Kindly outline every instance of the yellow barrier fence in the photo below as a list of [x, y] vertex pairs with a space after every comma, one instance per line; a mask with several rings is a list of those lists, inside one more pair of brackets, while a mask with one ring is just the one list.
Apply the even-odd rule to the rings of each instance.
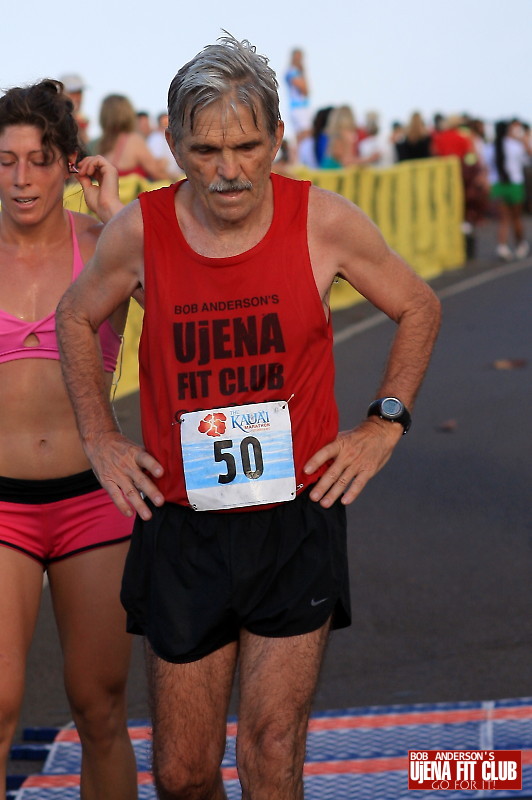
[[[464, 238], [461, 229], [463, 218], [463, 191], [460, 164], [456, 157], [407, 161], [385, 169], [358, 167], [342, 170], [311, 170], [297, 168], [296, 177], [309, 180], [315, 185], [342, 195], [356, 204], [377, 224], [389, 244], [427, 281], [446, 270], [461, 266], [465, 260]], [[116, 394], [117, 398], [138, 390], [138, 371], [137, 350], [142, 324], [142, 311], [136, 302], [132, 300], [125, 332], [121, 364], [121, 375]], [[168, 183], [152, 183], [135, 175], [120, 179], [120, 198], [125, 205], [135, 199], [142, 191], [155, 189]], [[363, 298], [345, 281], [340, 281], [332, 287], [331, 305], [334, 310], [349, 307]], [[89, 213], [79, 184], [73, 184], [65, 190], [65, 206], [73, 211]]]
[[[465, 262], [464, 238], [461, 229], [463, 218], [463, 190], [460, 165], [458, 158], [434, 158], [407, 161], [385, 169], [358, 167], [342, 170], [297, 170], [297, 177], [311, 180], [313, 184], [341, 194], [359, 206], [379, 227], [388, 243], [396, 251], [427, 281], [448, 269], [460, 266]], [[348, 307], [362, 298], [348, 283], [341, 281], [333, 286], [330, 303], [334, 309]]]
[[[143, 311], [135, 300], [131, 300], [130, 306], [115, 378], [117, 382], [116, 391], [114, 396], [118, 399], [138, 390], [138, 345], [142, 328]], [[147, 190], [152, 190], [167, 185], [169, 182], [152, 182], [137, 176], [131, 175], [120, 178], [119, 187], [119, 192], [122, 203], [127, 204], [137, 198], [140, 193]], [[74, 182], [66, 188], [64, 196], [64, 206], [72, 211], [88, 214], [89, 210], [85, 202], [83, 192], [79, 184]]]

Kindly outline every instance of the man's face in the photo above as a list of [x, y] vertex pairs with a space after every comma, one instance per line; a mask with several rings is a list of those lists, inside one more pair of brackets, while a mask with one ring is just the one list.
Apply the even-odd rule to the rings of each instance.
[[246, 221], [255, 210], [260, 208], [268, 190], [272, 162], [282, 141], [283, 125], [279, 123], [274, 141], [267, 131], [263, 113], [259, 114], [256, 126], [249, 107], [237, 103], [231, 108], [231, 97], [211, 104], [196, 115], [193, 131], [185, 134], [174, 149], [178, 164], [187, 176], [191, 189], [207, 213], [216, 224], [231, 225]]

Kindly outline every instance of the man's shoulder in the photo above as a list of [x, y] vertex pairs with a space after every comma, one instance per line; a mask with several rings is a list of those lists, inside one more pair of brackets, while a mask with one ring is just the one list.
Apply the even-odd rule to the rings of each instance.
[[328, 242], [332, 248], [347, 242], [353, 243], [359, 236], [363, 236], [369, 231], [375, 229], [374, 225], [365, 213], [357, 206], [346, 198], [334, 192], [315, 186], [311, 186], [309, 194], [308, 213], [308, 225], [314, 239], [318, 239]]
[[138, 238], [142, 239], [143, 231], [143, 225], [140, 201], [136, 198], [128, 204], [106, 224], [102, 232], [102, 238], [110, 242], [119, 242], [131, 244]]
[[346, 198], [333, 191], [317, 186], [311, 184], [309, 192], [309, 207], [317, 209], [323, 212], [327, 211], [331, 213], [352, 213], [357, 214], [360, 210], [356, 205]]

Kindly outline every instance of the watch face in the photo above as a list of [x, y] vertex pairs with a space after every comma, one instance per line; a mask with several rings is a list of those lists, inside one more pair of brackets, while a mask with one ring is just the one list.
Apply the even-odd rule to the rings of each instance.
[[401, 415], [404, 409], [403, 404], [395, 398], [389, 397], [383, 400], [381, 406], [381, 413], [387, 417], [397, 417]]

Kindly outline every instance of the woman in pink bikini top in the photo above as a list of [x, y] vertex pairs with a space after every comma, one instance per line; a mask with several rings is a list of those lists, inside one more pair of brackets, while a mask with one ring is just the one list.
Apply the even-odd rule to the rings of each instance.
[[[85, 455], [62, 378], [55, 327], [55, 309], [64, 291], [74, 281], [94, 252], [103, 225], [91, 216], [66, 211], [63, 206], [64, 183], [75, 174], [90, 208], [105, 223], [121, 208], [116, 170], [99, 155], [81, 160], [72, 104], [57, 81], [46, 80], [32, 86], [8, 90], [0, 99], [0, 661], [0, 797], [5, 785], [6, 764], [22, 701], [25, 665], [43, 591], [51, 591], [65, 662], [66, 689], [83, 747], [81, 786], [84, 796], [112, 800], [133, 800], [137, 797], [135, 760], [127, 732], [125, 689], [130, 647], [119, 597], [120, 581], [132, 525], [112, 504], [94, 476]], [[122, 307], [107, 321], [99, 337], [107, 382], [110, 389], [128, 308]], [[48, 571], [49, 587], [43, 590], [43, 569]]]
[[156, 159], [148, 147], [144, 138], [135, 130], [137, 121], [135, 111], [129, 99], [122, 95], [108, 95], [102, 102], [99, 121], [102, 131], [102, 135], [97, 146], [100, 153], [116, 167], [120, 176], [134, 174], [152, 181], [163, 180], [169, 180], [169, 176], [164, 160]]

